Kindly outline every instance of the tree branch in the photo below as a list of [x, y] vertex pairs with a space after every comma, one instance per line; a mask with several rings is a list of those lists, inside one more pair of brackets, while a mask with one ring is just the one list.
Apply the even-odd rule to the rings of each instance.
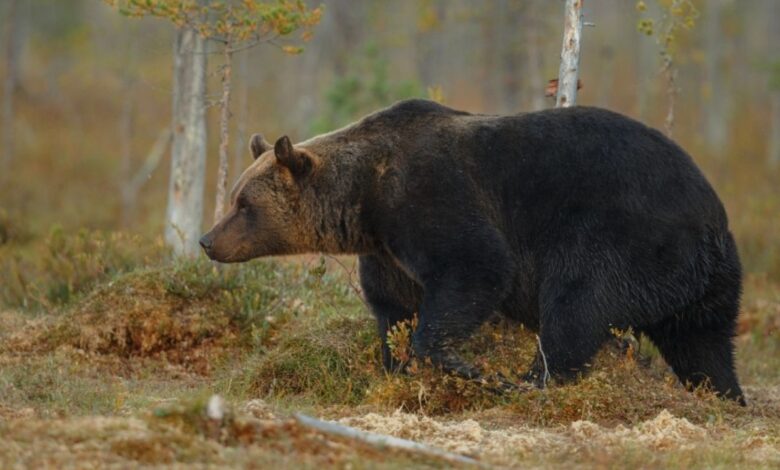
[[311, 428], [323, 433], [355, 440], [375, 447], [406, 451], [455, 463], [477, 466], [483, 468], [489, 468], [489, 466], [473, 458], [446, 451], [410, 440], [360, 430], [332, 422], [324, 421], [297, 412], [294, 416], [299, 425]]

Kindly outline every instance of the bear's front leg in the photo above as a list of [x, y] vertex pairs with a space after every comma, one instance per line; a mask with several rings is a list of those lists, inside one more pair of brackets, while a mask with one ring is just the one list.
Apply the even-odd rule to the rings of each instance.
[[[465, 282], [451, 282], [433, 287], [426, 286], [426, 294], [419, 316], [419, 323], [412, 339], [412, 346], [416, 356], [421, 359], [429, 359], [433, 365], [464, 378], [473, 380], [483, 378], [480, 370], [462, 360], [455, 350], [472, 336], [474, 332], [488, 319], [498, 305], [495, 297], [500, 297], [500, 286], [490, 286], [481, 283], [483, 288], [490, 290], [491, 295], [478, 291], [480, 283]], [[476, 286], [472, 289], [463, 289], [468, 284]]]
[[420, 359], [430, 359], [433, 365], [468, 379], [478, 379], [482, 376], [477, 368], [464, 362], [455, 351], [498, 309], [510, 291], [511, 283], [515, 278], [513, 259], [506, 243], [501, 235], [489, 226], [484, 226], [477, 230], [473, 225], [468, 232], [455, 230], [437, 235], [449, 238], [426, 244], [419, 243], [419, 238], [406, 245], [396, 246], [398, 259], [420, 280], [424, 291], [423, 301], [419, 313], [419, 323], [412, 339], [413, 350]]
[[422, 295], [421, 287], [400, 270], [393, 260], [385, 256], [373, 255], [359, 257], [359, 271], [361, 284], [365, 299], [377, 321], [378, 330], [382, 347], [382, 360], [385, 370], [389, 372], [399, 372], [405, 365], [398, 362], [392, 355], [387, 340], [388, 331], [395, 325], [403, 321], [412, 319], [414, 314], [418, 310]]

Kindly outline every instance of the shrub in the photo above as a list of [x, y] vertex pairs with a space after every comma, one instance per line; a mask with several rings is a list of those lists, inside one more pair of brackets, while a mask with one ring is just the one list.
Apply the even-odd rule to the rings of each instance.
[[100, 282], [117, 274], [130, 271], [140, 266], [155, 266], [167, 258], [167, 251], [159, 240], [151, 242], [140, 237], [125, 234], [83, 230], [75, 234], [66, 234], [60, 227], [54, 227], [42, 242], [11, 251], [7, 249], [0, 253], [0, 302], [10, 307], [39, 308], [48, 308], [67, 304], [76, 297], [90, 290]]

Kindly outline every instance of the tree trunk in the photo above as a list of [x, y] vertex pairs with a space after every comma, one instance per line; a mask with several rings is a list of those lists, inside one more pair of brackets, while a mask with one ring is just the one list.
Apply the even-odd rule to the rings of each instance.
[[222, 75], [222, 97], [220, 103], [220, 132], [219, 163], [217, 180], [216, 197], [214, 217], [214, 223], [218, 222], [222, 217], [224, 213], [227, 180], [228, 164], [230, 101], [231, 87], [232, 57], [232, 42], [229, 35], [224, 47], [223, 57], [224, 61]]
[[237, 85], [238, 89], [237, 104], [238, 109], [236, 121], [236, 143], [234, 146], [234, 156], [233, 160], [232, 171], [234, 178], [241, 174], [243, 170], [243, 162], [248, 149], [247, 130], [249, 92], [248, 87], [248, 53], [245, 51], [238, 55], [238, 78]]
[[18, 83], [18, 54], [20, 29], [18, 23], [18, 0], [8, 0], [5, 31], [5, 55], [4, 59], [5, 75], [3, 88], [2, 121], [1, 129], [3, 147], [0, 168], [7, 170], [14, 155], [15, 142], [13, 124], [15, 119], [14, 102], [14, 97]]
[[677, 72], [673, 57], [666, 53], [664, 60], [662, 71], [666, 81], [667, 109], [667, 114], [664, 122], [664, 126], [667, 137], [672, 138], [675, 122], [675, 114], [677, 91]]
[[167, 217], [164, 237], [176, 256], [195, 256], [198, 252], [198, 241], [202, 226], [206, 149], [205, 96], [206, 86], [206, 59], [205, 42], [193, 28], [182, 28], [176, 31], [174, 53], [172, 145]]
[[565, 18], [563, 40], [558, 80], [558, 88], [556, 102], [556, 107], [568, 107], [576, 105], [582, 28], [582, 10], [583, 0], [566, 0], [565, 7]]
[[728, 143], [728, 91], [724, 86], [723, 74], [724, 44], [721, 28], [721, 19], [723, 6], [721, 0], [709, 0], [708, 8], [705, 12], [706, 56], [706, 82], [704, 108], [705, 132], [706, 144], [715, 155], [721, 157]]

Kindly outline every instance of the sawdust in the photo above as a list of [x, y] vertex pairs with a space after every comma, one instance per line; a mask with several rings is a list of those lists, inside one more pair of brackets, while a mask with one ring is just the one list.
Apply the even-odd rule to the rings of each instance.
[[340, 423], [367, 431], [389, 435], [421, 442], [450, 451], [466, 455], [502, 455], [509, 449], [516, 453], [525, 453], [544, 447], [554, 446], [562, 444], [563, 437], [558, 433], [545, 430], [519, 427], [496, 430], [487, 429], [472, 419], [457, 421], [440, 421], [427, 417], [397, 411], [388, 416], [372, 413], [363, 416], [343, 418]]
[[569, 434], [575, 442], [583, 444], [603, 446], [624, 446], [627, 442], [659, 450], [674, 449], [685, 449], [693, 442], [705, 440], [708, 436], [707, 430], [691, 423], [686, 418], [677, 418], [666, 410], [662, 410], [655, 418], [640, 423], [632, 427], [619, 425], [612, 429], [600, 426], [589, 421], [575, 421], [568, 427]]
[[[684, 418], [675, 417], [667, 410], [662, 410], [656, 417], [630, 426], [620, 425], [609, 427], [583, 420], [577, 421], [565, 426], [546, 428], [519, 426], [491, 430], [472, 419], [457, 421], [440, 421], [429, 417], [405, 413], [399, 410], [389, 415], [371, 413], [361, 416], [341, 418], [340, 423], [367, 431], [409, 439], [465, 455], [480, 457], [496, 463], [506, 463], [523, 456], [546, 454], [560, 455], [578, 451], [607, 452], [630, 448], [640, 448], [656, 452], [683, 451], [716, 445], [719, 440], [728, 436], [719, 436], [711, 429], [696, 425]], [[740, 445], [744, 450], [749, 451], [747, 457], [757, 461], [776, 461], [780, 456], [780, 451], [773, 442], [754, 438]]]

